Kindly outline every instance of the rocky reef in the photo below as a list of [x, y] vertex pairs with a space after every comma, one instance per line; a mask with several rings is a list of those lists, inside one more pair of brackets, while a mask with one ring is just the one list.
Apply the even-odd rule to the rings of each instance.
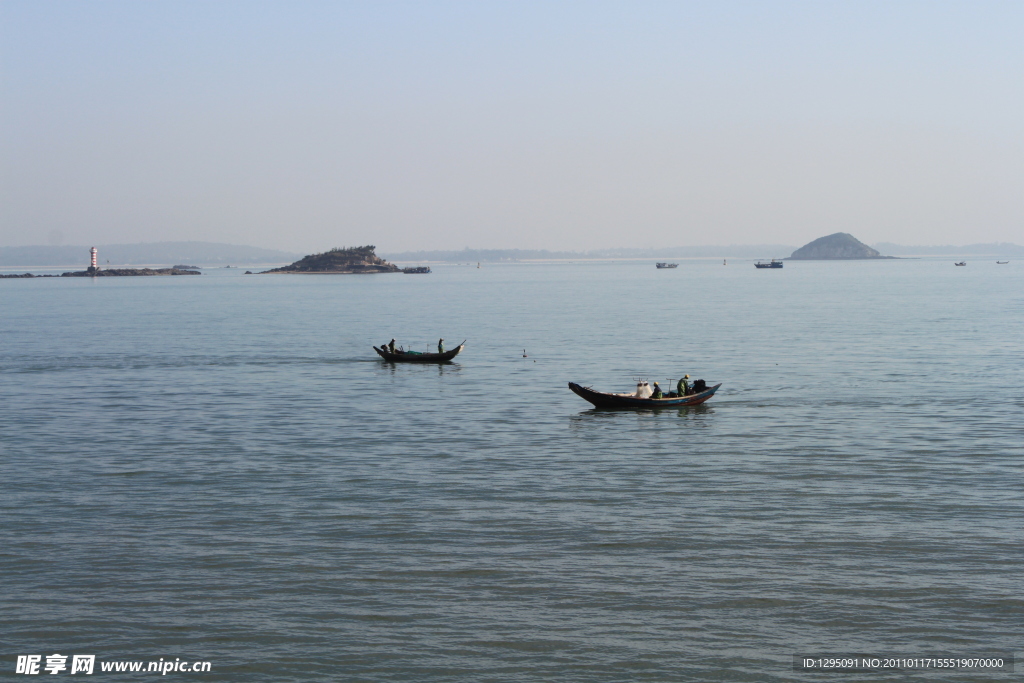
[[266, 271], [263, 273], [336, 273], [341, 274], [401, 272], [398, 267], [376, 256], [374, 244], [368, 246], [345, 248], [335, 248], [323, 253], [309, 255], [290, 265]]
[[89, 268], [85, 271], [69, 272], [62, 273], [62, 277], [88, 277], [111, 276], [145, 276], [188, 275], [201, 275], [202, 273], [198, 271], [176, 268], [150, 269], [151, 268], [133, 269], [111, 269]]
[[8, 279], [19, 278], [17, 279], [26, 278], [49, 277], [57, 277], [59, 276], [48, 274], [40, 275], [36, 275], [27, 272], [22, 274], [0, 274], [0, 278]]
[[202, 275], [199, 271], [176, 268], [152, 269], [148, 268], [138, 269], [103, 269], [90, 267], [83, 271], [65, 272], [59, 276], [50, 274], [35, 275], [31, 273], [0, 275], [0, 278], [31, 278], [54, 277], [89, 277], [112, 276], [154, 276], [177, 275]]
[[848, 260], [871, 259], [891, 259], [896, 257], [882, 255], [876, 250], [859, 241], [849, 233], [839, 232], [816, 239], [793, 252], [789, 259], [794, 260]]

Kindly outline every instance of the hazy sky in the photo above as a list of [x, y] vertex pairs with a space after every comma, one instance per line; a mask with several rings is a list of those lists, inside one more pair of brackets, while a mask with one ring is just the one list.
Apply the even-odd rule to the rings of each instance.
[[428, 248], [589, 248], [751, 243], [802, 243], [837, 230], [865, 240], [921, 244], [1024, 241], [1024, 2], [726, 2], [485, 2], [88, 2], [0, 1], [0, 245], [209, 240], [304, 251], [373, 242], [383, 251]]

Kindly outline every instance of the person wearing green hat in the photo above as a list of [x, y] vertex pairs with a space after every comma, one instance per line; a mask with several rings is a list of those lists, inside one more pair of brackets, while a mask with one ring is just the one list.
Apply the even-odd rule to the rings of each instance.
[[678, 381], [677, 386], [677, 396], [683, 396], [690, 395], [691, 391], [690, 386], [687, 380], [689, 379], [689, 375], [687, 373], [683, 378]]

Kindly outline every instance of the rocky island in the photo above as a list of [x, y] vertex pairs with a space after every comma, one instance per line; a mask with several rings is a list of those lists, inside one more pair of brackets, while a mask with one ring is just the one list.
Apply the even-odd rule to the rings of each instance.
[[146, 268], [139, 269], [129, 268], [118, 268], [110, 269], [90, 268], [84, 271], [70, 272], [62, 273], [62, 277], [87, 277], [110, 276], [153, 276], [176, 275], [202, 275], [199, 271], [176, 268], [169, 268], [154, 269]]
[[892, 259], [896, 257], [882, 255], [876, 250], [864, 244], [848, 233], [838, 232], [815, 240], [794, 251], [787, 260], [849, 260], [872, 259]]
[[360, 247], [342, 248], [335, 248], [325, 252], [306, 256], [290, 265], [262, 272], [264, 273], [335, 274], [376, 273], [401, 272], [398, 267], [376, 256], [374, 244]]
[[[199, 271], [175, 268], [152, 269], [148, 268], [136, 269], [129, 268], [117, 269], [103, 269], [90, 267], [83, 271], [69, 272], [62, 273], [59, 277], [88, 277], [113, 276], [153, 276], [176, 275], [202, 275]], [[58, 277], [50, 274], [36, 275], [27, 272], [23, 274], [0, 275], [0, 278], [27, 278]]]
[[[62, 273], [60, 277], [89, 277], [112, 276], [150, 276], [183, 275], [202, 275], [198, 270], [192, 270], [190, 266], [176, 266], [169, 268], [152, 269], [148, 268], [114, 268], [102, 269], [97, 266], [99, 250], [93, 246], [90, 250], [90, 264], [84, 271], [66, 272]], [[18, 275], [0, 275], [0, 278], [24, 278], [47, 277], [58, 277], [50, 274], [36, 275], [29, 273]]]

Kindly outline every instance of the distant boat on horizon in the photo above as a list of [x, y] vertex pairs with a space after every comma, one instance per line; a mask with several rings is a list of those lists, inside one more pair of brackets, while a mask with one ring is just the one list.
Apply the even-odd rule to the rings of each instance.
[[785, 266], [781, 260], [773, 259], [769, 262], [758, 261], [754, 264], [756, 268], [782, 268]]
[[995, 263], [1000, 264], [1007, 264], [1010, 262], [1008, 261], [998, 261]]
[[957, 262], [953, 264], [956, 266], [965, 266], [967, 265], [966, 261], [960, 261], [962, 262]]
[[655, 264], [657, 269], [674, 268], [678, 267], [678, 263], [672, 263], [660, 262]]

